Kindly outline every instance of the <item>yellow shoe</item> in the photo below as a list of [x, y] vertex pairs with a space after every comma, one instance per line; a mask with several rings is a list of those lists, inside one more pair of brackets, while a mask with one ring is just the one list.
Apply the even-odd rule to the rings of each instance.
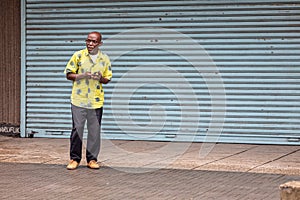
[[73, 160], [71, 160], [67, 166], [68, 171], [69, 170], [73, 170], [77, 168], [79, 164], [77, 161]]
[[100, 167], [100, 166], [95, 160], [91, 160], [88, 164], [87, 167], [91, 168], [92, 169], [99, 169]]

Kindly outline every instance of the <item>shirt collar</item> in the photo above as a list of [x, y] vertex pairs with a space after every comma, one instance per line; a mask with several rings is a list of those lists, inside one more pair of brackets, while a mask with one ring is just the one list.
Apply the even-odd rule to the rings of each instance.
[[[86, 47], [84, 50], [86, 56], [89, 56], [89, 53]], [[102, 53], [100, 49], [99, 48], [97, 55], [99, 55], [97, 56], [102, 55]]]

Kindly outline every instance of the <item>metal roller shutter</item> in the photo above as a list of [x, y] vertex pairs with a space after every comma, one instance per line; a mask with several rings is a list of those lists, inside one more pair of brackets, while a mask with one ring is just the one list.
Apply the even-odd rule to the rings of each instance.
[[[105, 137], [119, 139], [138, 139], [171, 141], [178, 137], [187, 141], [207, 141], [205, 137], [209, 131], [219, 142], [287, 144], [300, 144], [300, 109], [299, 105], [300, 89], [300, 5], [299, 1], [265, 0], [249, 0], [157, 1], [93, 1], [71, 0], [27, 0], [23, 5], [23, 37], [22, 66], [24, 74], [23, 78], [22, 119], [22, 136], [32, 132], [41, 137], [68, 137], [71, 129], [71, 120], [69, 100], [71, 89], [71, 83], [65, 79], [63, 72], [65, 65], [74, 51], [85, 47], [84, 41], [87, 33], [96, 30], [101, 32], [104, 37], [103, 50], [113, 59], [113, 82], [105, 86], [106, 103], [102, 129]], [[210, 56], [194, 53], [191, 40], [197, 42]], [[195, 68], [194, 63], [200, 63], [200, 71]], [[120, 33], [123, 38], [110, 38]], [[221, 133], [212, 131], [221, 129]]]

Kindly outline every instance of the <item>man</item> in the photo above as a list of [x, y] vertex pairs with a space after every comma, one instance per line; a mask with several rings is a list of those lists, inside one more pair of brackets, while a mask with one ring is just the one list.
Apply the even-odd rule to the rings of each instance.
[[64, 72], [67, 79], [73, 81], [73, 84], [71, 98], [72, 124], [72, 130], [70, 140], [70, 161], [66, 169], [72, 170], [77, 168], [82, 158], [82, 145], [85, 122], [87, 122], [88, 133], [87, 138], [86, 153], [87, 167], [94, 169], [99, 169], [100, 167], [97, 162], [97, 158], [100, 150], [100, 133], [104, 99], [104, 92], [101, 84], [106, 84], [112, 79], [112, 73], [110, 60], [108, 56], [100, 51], [99, 46], [102, 46], [102, 35], [98, 32], [92, 32], [88, 34], [86, 41], [86, 48], [74, 53], [67, 65]]

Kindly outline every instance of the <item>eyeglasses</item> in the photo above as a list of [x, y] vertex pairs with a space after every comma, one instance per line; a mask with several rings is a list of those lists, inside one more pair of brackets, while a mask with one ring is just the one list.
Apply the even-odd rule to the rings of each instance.
[[96, 40], [94, 40], [86, 39], [86, 41], [85, 39], [86, 43], [88, 43], [92, 42], [93, 44], [100, 43]]

